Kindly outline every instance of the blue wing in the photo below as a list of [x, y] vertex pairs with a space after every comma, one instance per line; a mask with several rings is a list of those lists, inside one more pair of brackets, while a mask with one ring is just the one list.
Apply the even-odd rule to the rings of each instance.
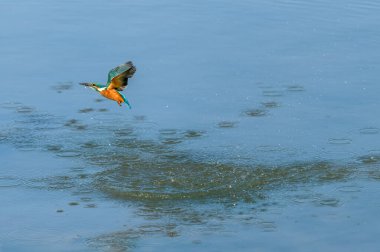
[[112, 86], [111, 88], [120, 90], [124, 89], [128, 82], [127, 83], [128, 78], [132, 77], [135, 72], [136, 72], [136, 68], [131, 61], [127, 61], [129, 62], [120, 65], [110, 70], [108, 74], [107, 86], [113, 85]]

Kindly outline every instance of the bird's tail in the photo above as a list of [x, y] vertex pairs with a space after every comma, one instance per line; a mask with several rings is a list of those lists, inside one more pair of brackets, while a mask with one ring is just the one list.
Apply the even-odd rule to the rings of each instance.
[[119, 92], [118, 93], [120, 94], [124, 101], [127, 105], [129, 108], [129, 109], [133, 109], [132, 108], [129, 102], [124, 95]]

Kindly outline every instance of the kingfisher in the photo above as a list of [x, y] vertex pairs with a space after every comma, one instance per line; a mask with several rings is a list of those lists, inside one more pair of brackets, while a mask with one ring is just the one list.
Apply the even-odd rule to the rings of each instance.
[[127, 104], [130, 109], [131, 107], [128, 101], [120, 91], [124, 90], [128, 84], [128, 79], [132, 77], [136, 71], [136, 68], [131, 61], [127, 61], [129, 62], [124, 63], [110, 70], [108, 74], [108, 78], [107, 85], [101, 85], [103, 84], [89, 82], [79, 83], [80, 84], [91, 88], [95, 90], [105, 97], [109, 99], [113, 100], [117, 102], [120, 107], [123, 102]]

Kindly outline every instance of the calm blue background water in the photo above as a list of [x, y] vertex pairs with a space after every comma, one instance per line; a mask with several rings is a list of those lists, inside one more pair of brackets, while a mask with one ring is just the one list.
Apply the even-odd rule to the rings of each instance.
[[[2, 76], [0, 98], [0, 156], [3, 161], [0, 171], [0, 215], [0, 251], [52, 251], [92, 251], [157, 250], [161, 248], [174, 251], [180, 246], [185, 250], [281, 250], [285, 251], [356, 250], [376, 251], [379, 246], [376, 214], [380, 206], [378, 202], [380, 120], [378, 114], [380, 35], [380, 5], [375, 1], [344, 1], [258, 0], [230, 2], [224, 1], [91, 1], [15, 1], [1, 0], [0, 5], [0, 64]], [[119, 107], [113, 102], [99, 99], [96, 93], [76, 84], [83, 81], [106, 82], [108, 69], [131, 59], [138, 68], [125, 93], [134, 108]]]

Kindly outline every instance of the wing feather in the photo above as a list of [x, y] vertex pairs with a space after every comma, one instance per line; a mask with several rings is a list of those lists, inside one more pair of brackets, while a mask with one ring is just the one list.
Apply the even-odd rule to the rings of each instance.
[[136, 68], [131, 61], [127, 61], [129, 62], [120, 65], [111, 70], [110, 71], [108, 75], [108, 85], [107, 89], [115, 89], [119, 91], [122, 91], [128, 84], [128, 78], [132, 77], [135, 72], [136, 72]]

